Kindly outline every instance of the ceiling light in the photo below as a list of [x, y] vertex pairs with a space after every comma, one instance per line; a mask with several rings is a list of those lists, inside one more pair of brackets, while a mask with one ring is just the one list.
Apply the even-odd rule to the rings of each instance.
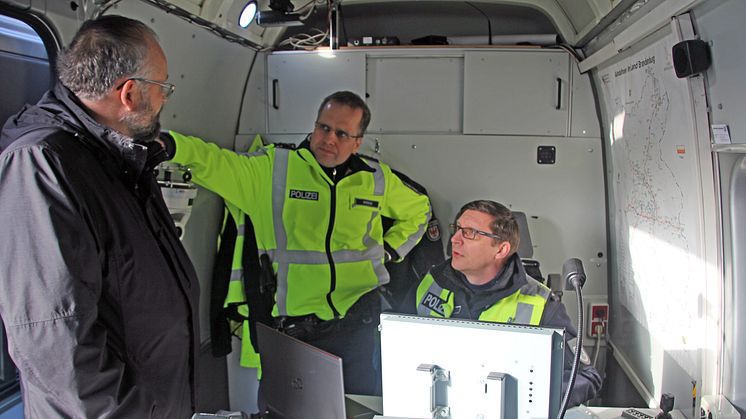
[[253, 21], [257, 11], [257, 5], [255, 1], [251, 1], [245, 5], [240, 15], [239, 20], [239, 25], [243, 28], [247, 28]]

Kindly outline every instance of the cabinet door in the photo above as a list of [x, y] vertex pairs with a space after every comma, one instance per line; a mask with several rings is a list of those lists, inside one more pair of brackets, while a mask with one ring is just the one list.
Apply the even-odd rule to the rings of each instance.
[[464, 134], [470, 134], [566, 136], [568, 132], [569, 118], [569, 57], [564, 51], [537, 50], [523, 50], [519, 51], [467, 51], [465, 55], [464, 80]]
[[340, 90], [349, 90], [365, 98], [365, 56], [361, 53], [337, 53], [336, 57], [326, 58], [314, 53], [299, 52], [274, 54], [267, 56], [268, 92], [268, 133], [286, 133], [301, 134], [311, 132], [321, 101], [330, 94]]
[[368, 102], [373, 115], [369, 132], [437, 132], [452, 133], [461, 131], [462, 121], [463, 57], [378, 57], [368, 59], [368, 72], [367, 83], [370, 96]]

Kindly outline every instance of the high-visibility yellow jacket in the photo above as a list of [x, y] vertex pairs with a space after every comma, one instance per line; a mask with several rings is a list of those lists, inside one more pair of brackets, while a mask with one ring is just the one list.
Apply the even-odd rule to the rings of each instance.
[[[416, 294], [417, 314], [424, 316], [454, 318], [506, 323], [514, 323], [565, 329], [565, 345], [563, 387], [563, 394], [567, 387], [577, 342], [577, 330], [570, 320], [562, 303], [552, 295], [549, 288], [527, 275], [518, 255], [514, 254], [508, 261], [502, 271], [494, 281], [476, 290], [466, 284], [466, 277], [460, 272], [452, 268], [450, 259], [431, 269], [418, 286]], [[599, 373], [590, 363], [586, 356], [582, 356], [576, 379], [568, 405], [574, 406], [596, 397], [601, 387], [603, 381]]]
[[[248, 155], [240, 155], [196, 138], [170, 132], [177, 145], [173, 161], [191, 167], [194, 182], [216, 193], [249, 215], [254, 223], [258, 250], [270, 257], [277, 281], [273, 316], [300, 316], [314, 314], [324, 320], [340, 317], [364, 294], [389, 281], [389, 275], [384, 266], [384, 240], [402, 258], [415, 246], [425, 231], [431, 210], [428, 198], [403, 184], [387, 165], [355, 156], [354, 170], [335, 184], [329, 179], [308, 148], [303, 147], [293, 150], [270, 146]], [[381, 215], [395, 220], [393, 226], [383, 235]]]
[[465, 284], [464, 275], [450, 267], [450, 260], [432, 269], [422, 280], [417, 289], [416, 298], [418, 315], [436, 317], [455, 317], [494, 322], [539, 325], [546, 304], [550, 296], [549, 288], [527, 275], [515, 254], [505, 268], [512, 270], [504, 275], [503, 281], [511, 286], [496, 284], [493, 291], [474, 295]]
[[[234, 305], [238, 314], [248, 320], [250, 307], [247, 303], [247, 297], [244, 288], [244, 275], [249, 274], [244, 272], [243, 262], [245, 235], [246, 226], [244, 213], [235, 205], [226, 200], [224, 222], [228, 222], [228, 216], [232, 219], [236, 227], [236, 234], [235, 243], [232, 253], [230, 272], [227, 293], [223, 307]], [[261, 378], [261, 368], [260, 357], [252, 342], [250, 335], [250, 322], [246, 320], [236, 324], [231, 324], [231, 330], [241, 338], [240, 366], [257, 369], [258, 378]], [[249, 147], [248, 152], [256, 152], [264, 145], [261, 137], [257, 135]], [[255, 282], [260, 279], [254, 278]]]

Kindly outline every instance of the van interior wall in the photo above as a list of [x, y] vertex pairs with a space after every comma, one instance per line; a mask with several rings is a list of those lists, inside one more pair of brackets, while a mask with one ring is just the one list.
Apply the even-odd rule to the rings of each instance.
[[[731, 186], [739, 182], [739, 167], [746, 150], [746, 131], [741, 117], [746, 109], [742, 77], [746, 64], [742, 54], [735, 54], [746, 31], [738, 21], [746, 12], [746, 6], [742, 1], [714, 0], [700, 3], [691, 13], [696, 36], [709, 43], [713, 64], [702, 76], [677, 80], [670, 65], [672, 28], [678, 25], [686, 39], [691, 39], [677, 19], [672, 23], [663, 17], [657, 33], [622, 48], [622, 52], [594, 70], [602, 108], [607, 107], [603, 131], [614, 138], [606, 139], [610, 227], [610, 342], [621, 365], [616, 371], [627, 373], [636, 388], [647, 387], [649, 392], [644, 401], [655, 404], [661, 392], [676, 393], [677, 405], [688, 417], [698, 417], [699, 395], [722, 394], [744, 412], [746, 383], [743, 365], [746, 355], [742, 322], [746, 295], [740, 280], [745, 263], [736, 222], [744, 217], [737, 203], [743, 201], [742, 190]], [[730, 144], [711, 144], [709, 124], [728, 124]], [[653, 169], [639, 172], [638, 187], [620, 187], [627, 171], [635, 167]], [[661, 220], [674, 219], [682, 234], [674, 238]], [[647, 78], [656, 82], [655, 89], [647, 89], [643, 97], [639, 93]], [[663, 203], [675, 188], [685, 191], [680, 198]], [[639, 215], [654, 215], [645, 221], [628, 211], [635, 206], [643, 210]], [[639, 194], [648, 188], [657, 192], [648, 199]], [[698, 85], [706, 86], [707, 102], [699, 94]], [[685, 162], [661, 171], [662, 163]], [[645, 59], [653, 56], [660, 62], [649, 66]], [[687, 402], [694, 390], [698, 396], [691, 405]], [[637, 153], [646, 143], [652, 146], [644, 153]], [[606, 384], [628, 386], [619, 379]], [[604, 87], [626, 82], [622, 89]], [[647, 121], [648, 136], [639, 121]], [[657, 110], [648, 106], [662, 99]], [[680, 201], [683, 205], [679, 211], [674, 204]], [[608, 394], [615, 394], [615, 388], [607, 388]], [[682, 256], [690, 260], [681, 264]], [[664, 131], [655, 130], [658, 124]]]
[[[366, 98], [372, 112], [372, 121], [359, 152], [379, 159], [420, 183], [428, 190], [446, 243], [448, 239], [447, 227], [461, 206], [474, 199], [492, 199], [527, 214], [535, 259], [540, 262], [543, 275], [560, 274], [564, 260], [575, 256], [583, 260], [588, 278], [584, 291], [585, 304], [606, 302], [607, 271], [606, 256], [607, 251], [603, 156], [599, 122], [588, 76], [582, 76], [566, 54], [556, 50], [528, 50], [528, 64], [514, 51], [487, 52], [456, 48], [441, 51], [412, 49], [389, 52], [356, 50], [342, 51], [329, 61], [312, 52], [261, 54], [252, 71], [246, 91], [236, 147], [236, 151], [245, 151], [255, 134], [262, 134], [267, 142], [300, 143], [312, 129], [318, 106], [324, 97], [337, 90], [352, 90]], [[521, 99], [509, 92], [481, 95], [476, 90], [495, 88], [488, 85], [470, 85], [464, 80], [472, 77], [522, 85], [535, 84], [522, 93], [527, 96], [537, 95], [554, 112], [556, 93], [555, 79], [538, 81], [527, 67], [538, 54], [539, 59], [549, 58], [563, 72], [563, 97], [559, 107], [565, 112], [557, 124], [548, 124], [544, 113], [518, 103]], [[538, 164], [537, 159], [538, 147], [555, 147], [557, 161], [553, 164]], [[575, 292], [565, 292], [563, 300], [574, 323], [578, 317]], [[490, 116], [503, 111], [511, 113], [512, 122], [494, 124]], [[484, 68], [465, 67], [465, 62], [484, 62], [489, 64]], [[595, 341], [586, 336], [586, 350], [591, 354]], [[603, 369], [604, 350], [602, 346], [598, 368]], [[495, 73], [509, 67], [510, 75]]]
[[[693, 10], [699, 34], [710, 45], [713, 64], [705, 74], [709, 98], [711, 124], [727, 124], [732, 144], [716, 144], [714, 156], [718, 169], [721, 197], [721, 208], [723, 227], [723, 294], [722, 321], [724, 344], [722, 365], [719, 366], [721, 391], [739, 411], [743, 417], [746, 413], [746, 336], [743, 325], [746, 318], [746, 256], [742, 220], [746, 219], [746, 211], [743, 185], [746, 151], [746, 121], [743, 117], [746, 113], [746, 84], [743, 79], [746, 68], [746, 55], [736, 52], [744, 50], [742, 40], [746, 38], [746, 28], [741, 22], [746, 13], [746, 3], [738, 0], [719, 0], [705, 2]], [[736, 182], [742, 186], [733, 187]]]

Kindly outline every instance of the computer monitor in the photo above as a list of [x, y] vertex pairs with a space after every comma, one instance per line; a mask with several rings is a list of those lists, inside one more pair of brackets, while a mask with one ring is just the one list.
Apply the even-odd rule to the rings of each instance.
[[448, 409], [449, 418], [501, 418], [555, 418], [560, 407], [564, 356], [564, 330], [520, 325], [421, 317], [393, 314], [381, 314], [381, 339], [383, 407], [385, 417], [432, 418], [434, 409]]

